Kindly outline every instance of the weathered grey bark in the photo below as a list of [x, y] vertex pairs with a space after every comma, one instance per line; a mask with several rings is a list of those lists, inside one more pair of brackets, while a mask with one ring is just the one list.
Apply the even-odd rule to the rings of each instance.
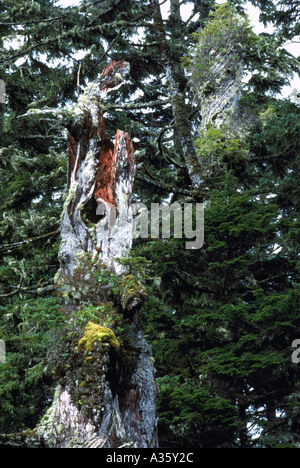
[[93, 417], [86, 417], [83, 413], [84, 408], [79, 409], [73, 397], [74, 391], [71, 384], [57, 387], [53, 402], [37, 429], [38, 440], [47, 448], [117, 448], [126, 444], [135, 448], [153, 448], [158, 447], [156, 408], [157, 393], [154, 380], [154, 373], [151, 349], [144, 340], [142, 331], [138, 330], [130, 344], [136, 348], [138, 364], [136, 370], [129, 378], [127, 384], [127, 390], [120, 395], [114, 392], [107, 377], [110, 360], [109, 353], [99, 349], [99, 353], [93, 360], [93, 365], [98, 367], [94, 383], [96, 392], [102, 397], [97, 400], [98, 404], [92, 409]]
[[[61, 233], [62, 241], [60, 252], [60, 258], [63, 276], [73, 275], [74, 267], [79, 264], [83, 255], [90, 252], [95, 259], [101, 260], [118, 273], [120, 269], [115, 261], [116, 257], [126, 256], [131, 249], [133, 236], [132, 231], [133, 219], [131, 205], [132, 186], [135, 173], [135, 165], [132, 145], [127, 134], [121, 131], [117, 131], [114, 144], [107, 140], [105, 136], [105, 124], [102, 117], [101, 104], [101, 97], [106, 90], [121, 84], [122, 75], [126, 75], [129, 65], [125, 62], [114, 63], [105, 70], [99, 80], [88, 87], [80, 98], [77, 107], [73, 110], [75, 120], [71, 125], [69, 133], [69, 159], [68, 192], [62, 217]], [[108, 229], [110, 210], [113, 206], [117, 208], [118, 214], [117, 221], [109, 232]], [[101, 222], [97, 212], [102, 204], [104, 208], [100, 211], [105, 217]]]
[[[118, 129], [114, 144], [105, 138], [105, 127], [101, 110], [101, 100], [105, 91], [120, 84], [128, 71], [129, 65], [125, 62], [112, 62], [104, 71], [97, 81], [86, 89], [74, 111], [74, 119], [69, 128], [69, 159], [68, 192], [62, 216], [61, 229], [62, 238], [60, 253], [61, 270], [56, 280], [62, 282], [72, 282], [87, 253], [91, 256], [94, 266], [105, 264], [107, 268], [119, 274], [123, 271], [115, 259], [127, 256], [131, 248], [133, 239], [132, 187], [135, 173], [133, 147], [128, 135]], [[140, 321], [141, 297], [136, 296], [123, 306], [131, 321], [131, 328], [125, 341], [118, 352], [108, 345], [95, 345], [92, 354], [87, 362], [84, 354], [75, 349], [70, 359], [69, 369], [60, 380], [52, 404], [38, 426], [34, 436], [47, 448], [103, 448], [119, 447], [125, 444], [139, 448], [158, 447], [156, 407], [157, 391], [154, 378], [154, 368], [151, 349], [144, 339]], [[72, 300], [67, 300], [66, 307], [72, 312]], [[117, 219], [112, 222], [111, 217], [117, 212]], [[82, 383], [86, 381], [90, 382], [86, 389]]]
[[[208, 128], [213, 127], [221, 130], [226, 137], [243, 138], [246, 133], [246, 129], [250, 127], [249, 122], [250, 116], [242, 111], [240, 105], [240, 100], [242, 93], [242, 80], [244, 72], [243, 54], [238, 50], [239, 45], [233, 39], [231, 43], [227, 43], [225, 52], [221, 52], [211, 49], [210, 58], [214, 65], [210, 71], [210, 80], [205, 83], [206, 87], [197, 85], [199, 71], [195, 70], [196, 79], [192, 76], [190, 80], [194, 91], [199, 101], [202, 119], [201, 128], [201, 135], [205, 135]], [[158, 0], [151, 0], [153, 11], [153, 16], [157, 37], [160, 47], [169, 88], [170, 101], [174, 118], [174, 127], [176, 131], [176, 140], [180, 144], [192, 185], [197, 192], [201, 187], [201, 192], [205, 191], [205, 181], [216, 161], [212, 159], [203, 161], [195, 149], [185, 101], [185, 74], [182, 66], [173, 56], [166, 34]], [[171, 0], [170, 4], [172, 20], [178, 24], [178, 30], [180, 30], [180, 2], [176, 0]]]
[[202, 121], [201, 127], [204, 135], [208, 128], [212, 126], [219, 129], [223, 128], [226, 133], [233, 135], [240, 126], [239, 102], [242, 94], [242, 79], [244, 70], [242, 61], [236, 62], [233, 57], [234, 54], [229, 54], [225, 57], [220, 54], [212, 57], [215, 63], [212, 72], [214, 78], [214, 82], [218, 83], [209, 94], [201, 93], [200, 98]]
[[[240, 104], [242, 93], [242, 81], [245, 69], [245, 62], [244, 64], [246, 46], [250, 32], [247, 22], [235, 12], [233, 8], [223, 14], [223, 18], [219, 19], [211, 18], [212, 23], [217, 22], [212, 30], [205, 28], [199, 38], [199, 43], [195, 51], [190, 81], [200, 104], [202, 120], [200, 132], [205, 135], [206, 131], [212, 127], [219, 129], [227, 136], [233, 136], [240, 137], [243, 132], [244, 128], [249, 128], [249, 122], [243, 122], [244, 116]], [[199, 59], [203, 73], [199, 74]], [[215, 29], [217, 29], [219, 36], [217, 36]]]
[[[248, 110], [244, 110], [240, 103], [242, 95], [242, 81], [244, 74], [244, 46], [239, 43], [246, 41], [249, 30], [246, 22], [235, 13], [228, 10], [228, 15], [235, 15], [233, 21], [239, 26], [233, 35], [230, 28], [224, 28], [224, 40], [218, 45], [219, 38], [214, 38], [212, 33], [205, 35], [204, 29], [204, 47], [202, 51], [196, 50], [196, 54], [209, 54], [208, 66], [205, 66], [201, 74], [196, 63], [189, 79], [190, 84], [199, 102], [202, 120], [199, 133], [204, 138], [209, 128], [214, 128], [220, 130], [224, 137], [244, 141], [253, 123], [254, 119]], [[189, 122], [185, 99], [185, 91], [182, 87], [185, 77], [183, 67], [174, 58], [165, 32], [158, 0], [152, 0], [154, 11], [154, 20], [157, 26], [157, 35], [164, 61], [166, 73], [169, 84], [169, 91], [177, 136], [177, 140], [181, 146], [188, 172], [194, 189], [199, 193], [205, 194], [207, 178], [223, 174], [226, 166], [218, 154], [203, 158], [200, 151], [196, 151]], [[170, 0], [172, 20], [178, 22], [178, 28], [180, 31], [180, 3], [176, 0]], [[245, 150], [242, 157], [246, 157]], [[211, 44], [216, 44], [215, 49]]]

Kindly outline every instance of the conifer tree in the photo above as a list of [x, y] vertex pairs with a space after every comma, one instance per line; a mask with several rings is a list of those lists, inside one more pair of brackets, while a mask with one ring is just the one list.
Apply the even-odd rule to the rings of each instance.
[[[155, 356], [160, 394], [158, 408], [161, 445], [179, 447], [271, 447], [296, 446], [299, 440], [297, 417], [299, 369], [291, 360], [291, 345], [299, 328], [298, 310], [299, 192], [299, 106], [276, 96], [298, 67], [298, 61], [282, 48], [297, 35], [298, 5], [294, 2], [282, 1], [276, 10], [272, 2], [252, 0], [253, 5], [260, 5], [262, 20], [274, 22], [275, 34], [255, 36], [247, 25], [241, 41], [220, 27], [220, 18], [241, 15], [241, 24], [248, 25], [243, 15], [245, 2], [237, 0], [214, 11], [214, 1], [170, 2], [170, 16], [165, 21], [160, 13], [159, 2], [130, 0], [82, 1], [79, 7], [60, 8], [51, 0], [1, 1], [0, 79], [6, 81], [7, 103], [1, 105], [1, 142], [0, 187], [1, 197], [0, 248], [0, 339], [6, 340], [8, 352], [6, 365], [0, 364], [1, 415], [0, 432], [17, 432], [25, 428], [33, 429], [52, 400], [57, 381], [70, 358], [65, 346], [65, 316], [60, 312], [61, 300], [54, 292], [54, 278], [58, 269], [60, 218], [66, 198], [67, 152], [67, 131], [73, 128], [70, 111], [88, 84], [94, 82], [112, 59], [130, 63], [130, 73], [122, 87], [109, 93], [102, 105], [107, 139], [112, 139], [117, 128], [123, 129], [134, 142], [137, 169], [133, 193], [136, 200], [147, 204], [168, 199], [181, 203], [205, 202], [205, 243], [202, 251], [185, 251], [183, 239], [137, 241], [127, 265], [131, 273], [147, 288], [148, 300], [144, 307], [143, 322]], [[95, 318], [95, 303], [76, 317], [76, 331], [86, 325], [87, 318]], [[224, 98], [227, 77], [240, 80], [229, 100]], [[232, 60], [238, 65], [235, 70], [251, 73], [247, 85], [230, 67]], [[215, 116], [210, 121], [205, 113], [211, 104], [223, 102]], [[180, 10], [188, 3], [194, 6], [190, 18], [184, 22]], [[89, 405], [80, 405], [77, 394], [77, 404], [84, 416], [89, 413]], [[109, 275], [101, 281], [113, 284], [115, 280]], [[215, 81], [207, 84], [207, 70]], [[218, 64], [226, 74], [217, 74]], [[233, 115], [231, 97], [236, 98]], [[111, 319], [119, 320], [111, 309]], [[3, 438], [3, 445], [13, 443]]]

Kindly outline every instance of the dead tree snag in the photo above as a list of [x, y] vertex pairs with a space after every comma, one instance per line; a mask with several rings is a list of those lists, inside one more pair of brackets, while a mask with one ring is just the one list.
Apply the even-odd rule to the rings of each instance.
[[[38, 426], [37, 434], [44, 446], [52, 448], [109, 448], [129, 444], [136, 447], [157, 447], [157, 429], [156, 406], [157, 390], [154, 379], [154, 370], [151, 350], [144, 339], [140, 324], [141, 301], [139, 297], [130, 313], [131, 326], [126, 338], [115, 349], [110, 346], [111, 340], [105, 340], [105, 334], [112, 336], [112, 332], [108, 328], [90, 325], [86, 329], [84, 341], [92, 343], [91, 330], [98, 335], [88, 358], [75, 344], [71, 351], [68, 369], [57, 387], [53, 403]], [[91, 271], [86, 272], [84, 280], [88, 283], [93, 268], [105, 266], [113, 274], [125, 273], [115, 259], [127, 256], [132, 246], [133, 232], [132, 190], [135, 172], [134, 150], [128, 134], [118, 130], [113, 143], [105, 137], [105, 125], [102, 114], [101, 101], [105, 92], [120, 85], [129, 69], [129, 64], [125, 62], [112, 62], [97, 80], [88, 87], [80, 98], [74, 112], [74, 121], [69, 130], [69, 144], [68, 191], [62, 215], [60, 260], [61, 268], [59, 281], [62, 285], [74, 281], [87, 255], [92, 259]], [[72, 294], [65, 294], [65, 305], [71, 316], [78, 304], [72, 298]], [[113, 224], [109, 218], [111, 206], [115, 207], [116, 218]]]

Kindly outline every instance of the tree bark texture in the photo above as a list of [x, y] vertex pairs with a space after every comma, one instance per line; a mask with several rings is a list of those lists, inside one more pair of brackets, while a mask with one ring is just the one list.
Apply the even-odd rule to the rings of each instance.
[[[75, 267], [85, 253], [89, 253], [103, 261], [117, 272], [121, 271], [114, 258], [126, 256], [131, 249], [133, 236], [132, 231], [133, 221], [131, 205], [132, 186], [135, 173], [134, 152], [133, 147], [128, 135], [121, 131], [117, 131], [114, 143], [107, 139], [105, 135], [105, 127], [100, 104], [102, 95], [109, 89], [121, 84], [122, 78], [121, 72], [125, 76], [130, 65], [125, 62], [114, 62], [107, 67], [98, 81], [89, 86], [80, 98], [77, 106], [74, 111], [74, 121], [69, 131], [68, 193], [62, 217], [62, 243], [60, 253], [60, 258], [63, 276], [72, 275]], [[118, 212], [118, 221], [110, 228], [110, 211], [113, 206]]]
[[[103, 265], [116, 274], [125, 274], [124, 269], [115, 259], [127, 257], [132, 245], [133, 236], [132, 187], [135, 173], [134, 150], [128, 134], [118, 130], [113, 144], [105, 135], [105, 126], [101, 109], [101, 99], [108, 90], [120, 85], [129, 69], [129, 64], [125, 62], [112, 62], [97, 80], [88, 87], [80, 98], [74, 111], [73, 122], [69, 127], [69, 147], [68, 192], [62, 216], [61, 227], [60, 272], [56, 279], [60, 283], [73, 283], [87, 254], [95, 267]], [[154, 368], [151, 349], [144, 339], [141, 324], [141, 294], [127, 301], [123, 301], [123, 311], [130, 319], [130, 328], [125, 342], [121, 342], [120, 349], [115, 349], [107, 343], [93, 345], [93, 351], [88, 358], [75, 347], [71, 352], [68, 368], [56, 389], [53, 402], [37, 428], [35, 435], [45, 448], [106, 448], [119, 447], [125, 444], [139, 448], [158, 447], [156, 407], [157, 391], [154, 378]], [[71, 316], [76, 302], [70, 293], [64, 296], [65, 306]], [[89, 272], [85, 272], [85, 281], [89, 280]]]
[[202, 92], [199, 98], [201, 107], [202, 123], [202, 131], [204, 135], [209, 127], [214, 127], [223, 130], [226, 134], [235, 136], [241, 128], [242, 118], [239, 107], [240, 99], [242, 95], [242, 80], [244, 72], [244, 65], [242, 61], [234, 59], [234, 53], [229, 52], [226, 56], [219, 54], [212, 54], [212, 59], [214, 63], [212, 70], [213, 82], [218, 84], [212, 85], [212, 89], [207, 93]]

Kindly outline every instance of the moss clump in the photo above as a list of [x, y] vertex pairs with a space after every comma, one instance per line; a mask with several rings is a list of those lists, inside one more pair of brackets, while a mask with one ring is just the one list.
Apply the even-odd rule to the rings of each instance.
[[134, 307], [143, 303], [147, 297], [147, 293], [141, 284], [134, 275], [126, 275], [122, 280], [120, 284], [121, 296], [121, 303], [123, 310], [132, 310]]
[[89, 322], [85, 328], [85, 332], [82, 338], [80, 339], [78, 344], [79, 348], [85, 345], [85, 353], [92, 352], [93, 344], [96, 343], [102, 344], [107, 342], [116, 349], [119, 349], [120, 345], [113, 331], [110, 329], [91, 322]]

